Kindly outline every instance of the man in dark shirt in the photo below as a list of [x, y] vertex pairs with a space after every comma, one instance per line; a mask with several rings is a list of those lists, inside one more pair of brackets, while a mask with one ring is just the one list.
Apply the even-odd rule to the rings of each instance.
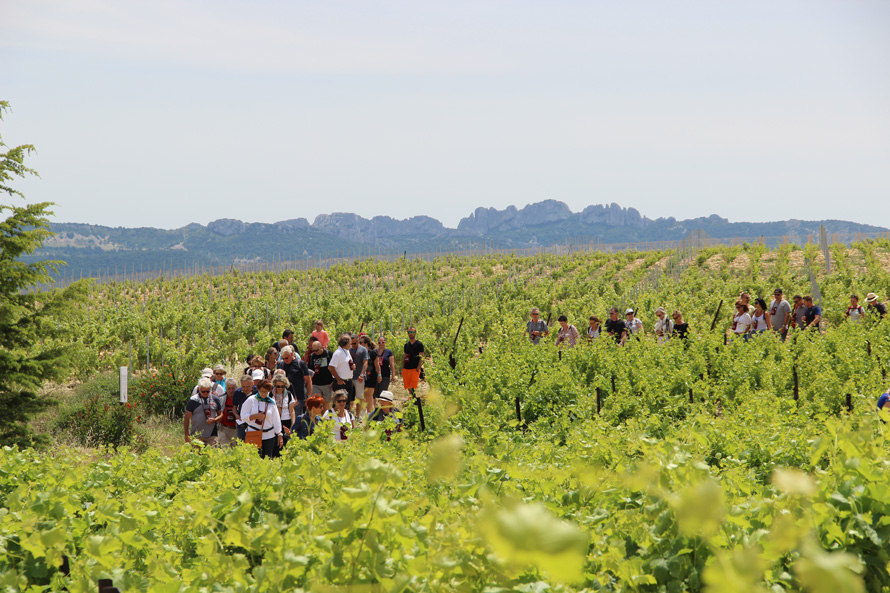
[[295, 412], [302, 413], [307, 395], [312, 393], [312, 380], [308, 367], [303, 361], [296, 357], [293, 346], [289, 345], [283, 348], [281, 352], [281, 360], [276, 366], [277, 369], [283, 369], [290, 383], [290, 389], [291, 393], [298, 403]]
[[329, 364], [332, 356], [331, 352], [323, 347], [320, 341], [315, 341], [312, 345], [312, 349], [308, 361], [308, 367], [315, 373], [311, 380], [313, 385], [312, 392], [315, 394], [321, 395], [327, 403], [328, 407], [330, 406], [332, 394], [332, 386], [333, 378], [330, 371]]
[[408, 328], [408, 334], [409, 340], [404, 346], [404, 351], [402, 375], [404, 387], [409, 393], [413, 397], [418, 386], [422, 369], [424, 346], [420, 341], [416, 339], [416, 330], [413, 326]]
[[816, 331], [820, 330], [822, 311], [820, 306], [814, 304], [812, 297], [809, 295], [805, 295], [803, 299], [804, 306], [808, 309], [805, 318], [805, 329], [812, 329]]
[[627, 337], [627, 327], [625, 322], [620, 319], [620, 311], [614, 307], [609, 310], [609, 318], [605, 324], [607, 334], [613, 336], [618, 345], [624, 345]]
[[885, 317], [887, 312], [886, 310], [886, 306], [878, 301], [878, 297], [875, 293], [871, 292], [867, 294], [866, 300], [868, 312], [873, 321], [879, 321]]

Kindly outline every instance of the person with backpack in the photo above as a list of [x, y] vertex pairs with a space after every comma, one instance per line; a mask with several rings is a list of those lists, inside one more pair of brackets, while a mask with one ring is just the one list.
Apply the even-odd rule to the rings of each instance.
[[226, 393], [223, 405], [223, 416], [218, 426], [218, 442], [220, 446], [234, 446], [237, 440], [237, 422], [234, 407], [234, 396], [239, 387], [238, 382], [233, 378], [227, 378], [225, 382]]
[[751, 315], [748, 312], [748, 305], [741, 300], [740, 300], [735, 303], [736, 311], [737, 311], [733, 318], [731, 329], [732, 333], [737, 337], [741, 335], [746, 343], [749, 338], [749, 333], [752, 323]]
[[655, 312], [657, 319], [655, 323], [654, 330], [659, 344], [663, 343], [670, 338], [673, 332], [674, 324], [667, 316], [666, 311], [664, 307], [658, 307]]
[[865, 310], [859, 303], [859, 296], [853, 293], [850, 297], [850, 304], [845, 313], [845, 318], [852, 322], [857, 323], [863, 319], [865, 315]]
[[274, 399], [279, 412], [283, 435], [282, 447], [286, 445], [289, 439], [292, 427], [293, 420], [297, 415], [296, 407], [299, 403], [291, 391], [291, 385], [289, 380], [283, 371], [277, 371], [272, 380], [273, 389], [270, 396]]

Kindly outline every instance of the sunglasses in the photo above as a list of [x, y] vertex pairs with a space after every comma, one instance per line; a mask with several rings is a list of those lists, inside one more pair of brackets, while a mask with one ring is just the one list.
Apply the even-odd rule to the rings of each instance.
[[341, 404], [342, 403], [346, 403], [346, 400], [344, 399], [337, 399], [339, 400], [335, 400], [335, 403]]
[[210, 392], [210, 390], [199, 390], [199, 393], [205, 394], [209, 394]]
[[409, 336], [410, 335], [414, 335], [417, 333], [415, 332], [407, 332]]

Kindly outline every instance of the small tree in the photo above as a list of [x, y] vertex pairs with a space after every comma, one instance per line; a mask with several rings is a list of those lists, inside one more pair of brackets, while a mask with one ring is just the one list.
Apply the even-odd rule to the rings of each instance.
[[[64, 291], [56, 290], [50, 293], [40, 293], [35, 290], [38, 283], [50, 280], [50, 275], [63, 262], [47, 261], [28, 263], [19, 260], [40, 248], [44, 240], [53, 234], [48, 228], [49, 202], [17, 206], [0, 203], [0, 276], [0, 407], [5, 419], [0, 425], [0, 445], [28, 446], [42, 444], [46, 439], [34, 434], [28, 424], [29, 418], [49, 404], [38, 393], [44, 381], [62, 378], [67, 371], [66, 356], [67, 348], [53, 341], [56, 326], [53, 317], [64, 313], [83, 296], [83, 284], [73, 285]], [[30, 145], [22, 145], [0, 152], [0, 192], [13, 197], [23, 197], [22, 193], [8, 184], [14, 178], [37, 173], [23, 164], [25, 157], [35, 149]], [[0, 122], [9, 104], [0, 100]], [[7, 148], [0, 136], [0, 150]]]

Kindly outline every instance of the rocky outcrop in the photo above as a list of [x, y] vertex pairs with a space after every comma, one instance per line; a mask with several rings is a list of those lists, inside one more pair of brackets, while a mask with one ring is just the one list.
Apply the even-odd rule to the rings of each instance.
[[623, 208], [614, 202], [607, 206], [603, 205], [591, 205], [585, 208], [582, 212], [578, 214], [580, 220], [586, 224], [602, 224], [612, 227], [632, 227], [637, 228], [645, 226], [647, 220], [634, 208]]
[[307, 230], [311, 227], [309, 221], [305, 218], [299, 218], [295, 219], [292, 219], [281, 221], [274, 223], [274, 226], [287, 230], [295, 231], [302, 230]]
[[513, 205], [501, 211], [494, 208], [478, 208], [468, 217], [461, 220], [457, 229], [467, 233], [480, 234], [538, 226], [566, 220], [576, 219], [586, 224], [593, 224], [614, 227], [644, 227], [649, 221], [633, 208], [623, 208], [613, 202], [610, 206], [598, 205], [590, 205], [580, 213], [573, 213], [565, 203], [554, 200], [547, 200], [529, 205], [519, 210]]
[[351, 213], [320, 214], [311, 225], [312, 229], [332, 234], [339, 237], [360, 241], [380, 239], [385, 239], [389, 237], [415, 235], [438, 236], [447, 231], [440, 221], [427, 216], [418, 216], [403, 220], [394, 219], [388, 216], [377, 216], [370, 220]]
[[247, 225], [241, 221], [233, 219], [218, 219], [207, 224], [207, 229], [212, 232], [226, 237], [242, 233], [246, 231]]

